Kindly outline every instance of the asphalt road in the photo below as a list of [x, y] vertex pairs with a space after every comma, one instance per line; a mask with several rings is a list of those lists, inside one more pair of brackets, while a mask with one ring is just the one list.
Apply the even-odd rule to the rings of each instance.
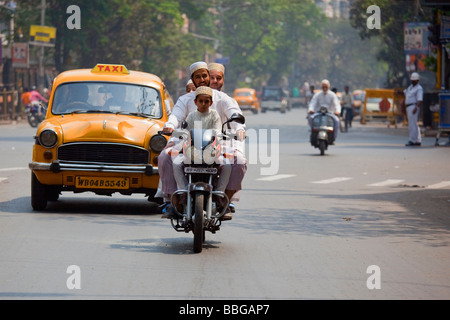
[[309, 145], [304, 109], [295, 109], [285, 114], [271, 112], [255, 115], [246, 113], [249, 138], [246, 144], [247, 156], [250, 162], [237, 212], [215, 235], [208, 234], [202, 254], [192, 253], [192, 234], [177, 233], [167, 220], [161, 219], [152, 205], [140, 195], [103, 197], [87, 193], [75, 195], [66, 192], [43, 212], [33, 212], [30, 203], [30, 174], [28, 163], [31, 159], [34, 129], [23, 123], [0, 126], [0, 299], [142, 299], [165, 300], [204, 299], [222, 300], [325, 299], [450, 299], [450, 175], [448, 168], [449, 147], [434, 147], [434, 137], [426, 137], [421, 148], [406, 148], [407, 136], [406, 127], [388, 128], [381, 123], [355, 124], [348, 133], [340, 133], [337, 143], [323, 156]]

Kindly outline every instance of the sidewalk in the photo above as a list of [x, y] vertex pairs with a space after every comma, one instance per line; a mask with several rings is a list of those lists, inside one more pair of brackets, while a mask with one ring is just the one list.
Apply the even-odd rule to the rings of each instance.
[[17, 120], [0, 120], [0, 125], [15, 125], [25, 123], [27, 123], [27, 119], [25, 118], [20, 118]]

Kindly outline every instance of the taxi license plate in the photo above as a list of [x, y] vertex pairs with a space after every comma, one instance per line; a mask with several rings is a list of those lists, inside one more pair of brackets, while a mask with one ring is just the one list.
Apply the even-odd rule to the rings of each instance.
[[196, 174], [194, 173], [201, 174], [217, 174], [217, 168], [204, 168], [190, 167], [186, 167], [184, 170], [185, 173]]
[[78, 188], [101, 189], [129, 189], [129, 178], [119, 178], [115, 177], [115, 178], [111, 177], [107, 178], [101, 177], [87, 177], [77, 176], [75, 182], [75, 186]]

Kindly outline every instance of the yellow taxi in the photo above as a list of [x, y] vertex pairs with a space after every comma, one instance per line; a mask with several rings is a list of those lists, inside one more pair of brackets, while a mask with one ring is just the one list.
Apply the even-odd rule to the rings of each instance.
[[242, 110], [250, 110], [255, 114], [259, 112], [260, 108], [260, 104], [258, 99], [256, 95], [256, 91], [254, 89], [250, 88], [239, 88], [234, 91], [233, 97], [237, 102]]
[[153, 200], [158, 187], [159, 180], [157, 157], [167, 143], [167, 139], [159, 133], [168, 118], [172, 105], [172, 100], [162, 80], [156, 75], [135, 71], [129, 71], [124, 65], [97, 64], [93, 69], [85, 69], [66, 71], [56, 77], [53, 84], [45, 120], [39, 125], [35, 138], [32, 161], [29, 165], [31, 171], [31, 203], [34, 210], [38, 211], [46, 209], [48, 201], [57, 201], [62, 191], [77, 192], [91, 191], [99, 195], [111, 195], [117, 192], [126, 195], [141, 192]]

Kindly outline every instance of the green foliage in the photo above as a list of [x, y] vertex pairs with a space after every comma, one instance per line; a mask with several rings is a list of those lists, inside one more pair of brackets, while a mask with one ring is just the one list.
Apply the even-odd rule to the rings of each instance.
[[227, 82], [235, 83], [244, 75], [253, 79], [253, 85], [268, 83], [279, 83], [282, 78], [290, 73], [292, 63], [297, 57], [298, 47], [301, 42], [318, 36], [324, 19], [314, 4], [309, 1], [263, 0], [254, 0], [243, 2], [227, 0], [221, 2], [219, 10], [223, 17], [219, 26], [220, 32], [222, 36], [221, 51], [232, 62], [227, 70]]
[[[404, 41], [403, 37], [404, 27], [404, 23], [416, 21], [428, 21], [431, 17], [429, 9], [423, 8], [419, 11], [415, 4], [416, 0], [354, 0], [351, 10], [351, 24], [358, 32], [361, 38], [367, 39], [376, 37], [380, 39], [377, 57], [380, 61], [386, 62], [388, 66], [387, 86], [392, 87], [401, 86], [407, 78], [405, 67]], [[375, 5], [379, 6], [381, 14], [381, 29], [368, 29], [366, 23], [368, 16], [366, 10], [371, 5]]]
[[[241, 83], [258, 88], [265, 84], [285, 84], [288, 78], [291, 86], [301, 85], [304, 81], [317, 82], [324, 78], [349, 84], [375, 83], [385, 69], [384, 64], [379, 64], [372, 58], [377, 53], [379, 58], [387, 62], [389, 58], [396, 56], [396, 52], [385, 50], [394, 46], [399, 39], [383, 36], [385, 30], [369, 33], [366, 29], [366, 4], [379, 3], [383, 11], [383, 28], [402, 27], [394, 19], [385, 18], [385, 11], [390, 17], [392, 8], [387, 0], [356, 0], [352, 22], [356, 30], [349, 28], [347, 23], [327, 19], [311, 0], [150, 0], [112, 0], [108, 1], [84, 0], [47, 0], [46, 25], [57, 27], [56, 47], [46, 50], [47, 62], [51, 60], [58, 71], [77, 68], [91, 68], [97, 63], [118, 63], [127, 65], [131, 69], [155, 73], [164, 80], [170, 91], [176, 95], [178, 87], [178, 70], [186, 70], [191, 63], [219, 54], [230, 59], [230, 64], [226, 66], [226, 88], [230, 91]], [[16, 41], [28, 41], [30, 24], [40, 24], [40, 0], [18, 0], [15, 18], [16, 26]], [[69, 5], [78, 5], [81, 10], [81, 30], [69, 30], [65, 24], [70, 15], [66, 11]], [[379, 40], [361, 41], [357, 35], [356, 29], [365, 40], [376, 35]], [[186, 16], [189, 20], [189, 32], [183, 29]], [[8, 13], [0, 9], [0, 16], [7, 18]], [[24, 37], [19, 37], [20, 29]]]
[[[127, 65], [129, 68], [154, 73], [161, 77], [169, 88], [175, 90], [177, 78], [176, 70], [190, 64], [195, 58], [200, 59], [193, 46], [197, 40], [182, 34], [181, 27], [184, 21], [182, 16], [184, 12], [200, 18], [205, 12], [197, 8], [194, 1], [172, 0], [144, 0], [140, 1], [126, 0], [97, 1], [87, 0], [74, 1], [70, 0], [47, 0], [46, 17], [46, 25], [57, 27], [57, 37], [55, 47], [51, 49], [46, 49], [46, 55], [52, 55], [55, 66], [58, 71], [76, 68], [91, 68], [98, 63], [118, 63]], [[16, 41], [28, 41], [30, 24], [40, 24], [40, 0], [19, 0], [16, 15], [16, 30], [23, 30], [24, 37], [19, 39], [16, 32]], [[79, 6], [81, 11], [81, 30], [71, 30], [67, 28], [66, 22], [70, 15], [66, 13], [67, 8], [74, 4]]]
[[342, 92], [344, 85], [349, 85], [351, 89], [362, 89], [370, 87], [377, 87], [384, 78], [387, 68], [385, 63], [380, 63], [376, 58], [377, 51], [381, 42], [377, 39], [360, 39], [356, 30], [352, 28], [347, 20], [342, 20], [330, 19], [324, 27], [324, 37], [316, 41], [312, 41], [304, 42], [300, 47], [300, 59], [295, 65], [295, 78], [291, 80], [295, 86], [299, 87], [306, 81], [317, 86], [319, 86], [322, 79], [327, 79], [331, 82], [331, 86]]

